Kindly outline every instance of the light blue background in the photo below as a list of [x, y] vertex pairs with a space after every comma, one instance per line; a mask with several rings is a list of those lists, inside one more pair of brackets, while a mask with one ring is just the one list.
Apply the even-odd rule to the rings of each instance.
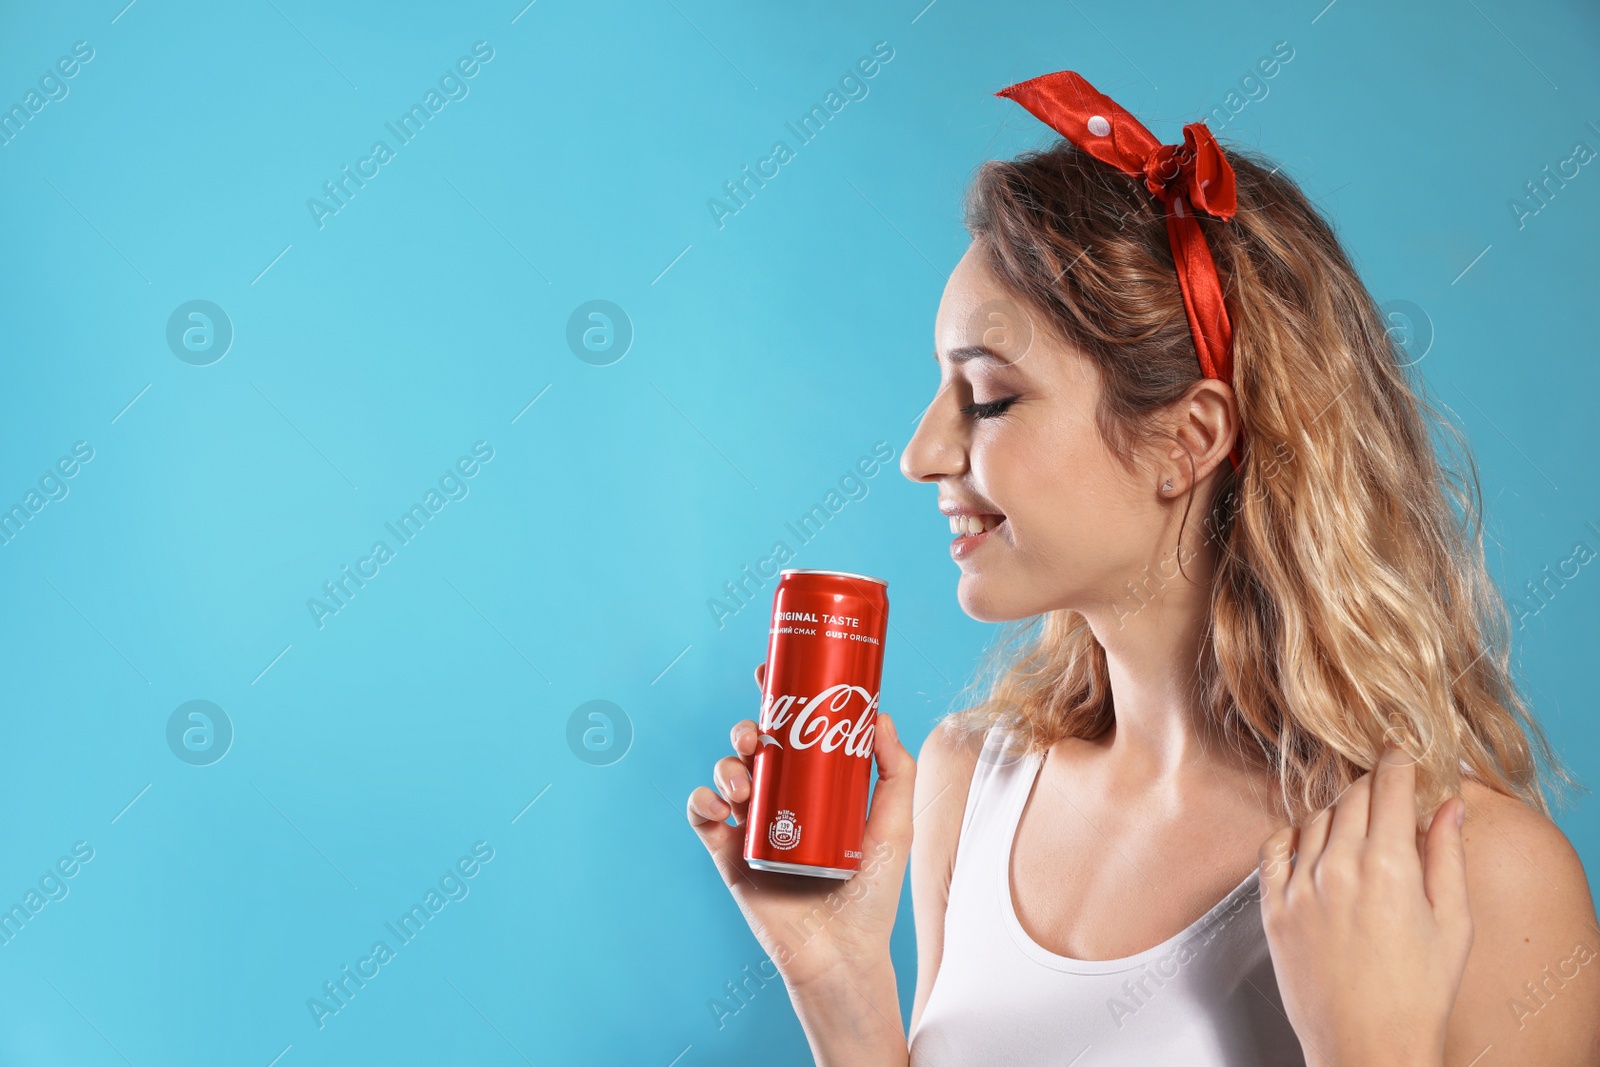
[[[977, 163], [1043, 142], [1049, 131], [993, 91], [1032, 75], [1073, 67], [1173, 141], [1181, 124], [1212, 110], [1280, 40], [1295, 56], [1221, 134], [1271, 153], [1333, 217], [1377, 299], [1419, 306], [1435, 337], [1420, 369], [1470, 433], [1483, 467], [1491, 566], [1511, 594], [1584, 543], [1597, 549], [1595, 248], [1600, 246], [1600, 164], [1589, 164], [1520, 228], [1507, 202], [1581, 140], [1600, 150], [1596, 12], [1588, 5], [1506, 3], [1189, 5], [892, 3], [768, 6], [685, 0], [367, 5], [362, 12], [287, 0], [6, 3], [0, 33], [0, 103], [10, 108], [80, 39], [95, 55], [0, 153], [4, 378], [0, 394], [0, 503], [9, 508], [80, 439], [95, 456], [0, 554], [5, 689], [0, 905], [20, 899], [79, 840], [95, 855], [0, 953], [0, 1064], [634, 1063], [808, 1063], [802, 1034], [776, 982], [719, 1029], [707, 1003], [762, 954], [683, 817], [684, 798], [726, 750], [728, 725], [756, 710], [751, 670], [764, 652], [763, 603], [717, 627], [706, 604], [882, 440], [896, 458], [797, 555], [795, 565], [859, 570], [889, 579], [894, 616], [883, 698], [914, 747], [963, 686], [991, 629], [962, 616], [933, 491], [904, 481], [894, 465], [936, 380], [930, 332], [944, 278], [965, 247], [959, 197]], [[1543, 723], [1582, 780], [1599, 771], [1592, 678], [1600, 576], [1588, 566], [1518, 632], [1517, 662]], [[469, 887], [320, 1031], [305, 1004], [480, 839], [496, 850]], [[495, 58], [321, 230], [305, 204], [481, 39]], [[480, 439], [495, 458], [321, 630], [305, 605]], [[220, 704], [237, 732], [226, 758], [206, 768], [181, 763], [165, 743], [167, 717], [192, 698]], [[633, 747], [613, 766], [587, 766], [566, 745], [567, 717], [591, 699], [615, 701], [633, 721]], [[167, 317], [193, 298], [220, 304], [237, 332], [225, 359], [196, 368], [167, 349]], [[636, 334], [619, 363], [589, 366], [566, 346], [568, 315], [593, 298], [623, 306]], [[786, 130], [881, 40], [895, 54], [813, 142], [800, 147]], [[719, 230], [706, 202], [782, 137], [797, 156]], [[1559, 819], [1593, 871], [1600, 860], [1600, 822], [1592, 798]], [[894, 945], [907, 1014], [915, 969], [908, 894]]]

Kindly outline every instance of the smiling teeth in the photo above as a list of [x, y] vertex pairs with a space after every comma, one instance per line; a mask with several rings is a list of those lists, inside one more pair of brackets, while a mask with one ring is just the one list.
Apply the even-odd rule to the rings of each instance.
[[994, 529], [1004, 518], [995, 515], [971, 516], [953, 515], [949, 516], [951, 533], [960, 536], [973, 536]]

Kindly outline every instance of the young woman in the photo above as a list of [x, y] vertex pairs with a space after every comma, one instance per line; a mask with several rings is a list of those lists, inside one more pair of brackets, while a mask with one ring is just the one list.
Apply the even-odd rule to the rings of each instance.
[[[756, 724], [733, 726], [734, 751], [688, 799], [688, 815], [755, 934], [781, 972], [819, 1065], [1110, 1065], [1600, 1065], [1600, 934], [1581, 862], [1548, 815], [1547, 789], [1566, 781], [1511, 681], [1508, 616], [1484, 566], [1475, 469], [1459, 435], [1435, 415], [1329, 224], [1278, 167], [1187, 126], [1184, 146], [1169, 148], [1075, 74], [1065, 71], [1004, 90], [1067, 139], [979, 171], [967, 205], [972, 244], [946, 285], [935, 326], [940, 385], [901, 461], [907, 477], [936, 485], [953, 530], [960, 607], [977, 620], [1013, 622], [980, 699], [937, 724], [914, 763], [885, 712], [873, 742], [879, 772], [860, 875], [845, 883], [753, 871], [741, 859]], [[907, 1045], [889, 947], [906, 863], [910, 863], [919, 966]], [[1434, 423], [1461, 448], [1472, 482], [1440, 463], [1429, 435]]]

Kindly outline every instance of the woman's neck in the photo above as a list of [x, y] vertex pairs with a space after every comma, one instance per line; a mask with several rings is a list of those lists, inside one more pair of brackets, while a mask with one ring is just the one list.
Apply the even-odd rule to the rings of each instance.
[[1084, 612], [1106, 655], [1115, 725], [1099, 744], [1115, 777], [1174, 786], [1199, 774], [1215, 774], [1220, 768], [1241, 769], [1241, 760], [1233, 745], [1223, 738], [1200, 701], [1199, 660], [1206, 643], [1211, 597], [1208, 567], [1185, 568], [1185, 572], [1168, 581], [1136, 611], [1129, 612], [1124, 603]]

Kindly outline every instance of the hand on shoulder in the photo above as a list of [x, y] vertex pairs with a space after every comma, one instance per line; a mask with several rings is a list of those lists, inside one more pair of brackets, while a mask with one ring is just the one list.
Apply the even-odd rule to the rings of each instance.
[[1414, 827], [1414, 764], [1396, 748], [1307, 824], [1279, 831], [1262, 844], [1263, 921], [1286, 1011], [1311, 1064], [1443, 1064], [1449, 1067], [1537, 1064], [1541, 1067], [1600, 1066], [1600, 934], [1581, 861], [1553, 821], [1515, 797], [1502, 795], [1471, 779], [1434, 814], [1425, 834]]
[[1261, 916], [1285, 1013], [1300, 1041], [1306, 1062], [1317, 1067], [1420, 1067], [1444, 1063], [1447, 1028], [1473, 938], [1461, 830], [1462, 800], [1452, 797], [1433, 816], [1425, 836], [1416, 832], [1415, 761], [1399, 747], [1386, 749], [1376, 766], [1347, 787], [1335, 803], [1301, 826], [1288, 827], [1270, 836], [1261, 848]]

